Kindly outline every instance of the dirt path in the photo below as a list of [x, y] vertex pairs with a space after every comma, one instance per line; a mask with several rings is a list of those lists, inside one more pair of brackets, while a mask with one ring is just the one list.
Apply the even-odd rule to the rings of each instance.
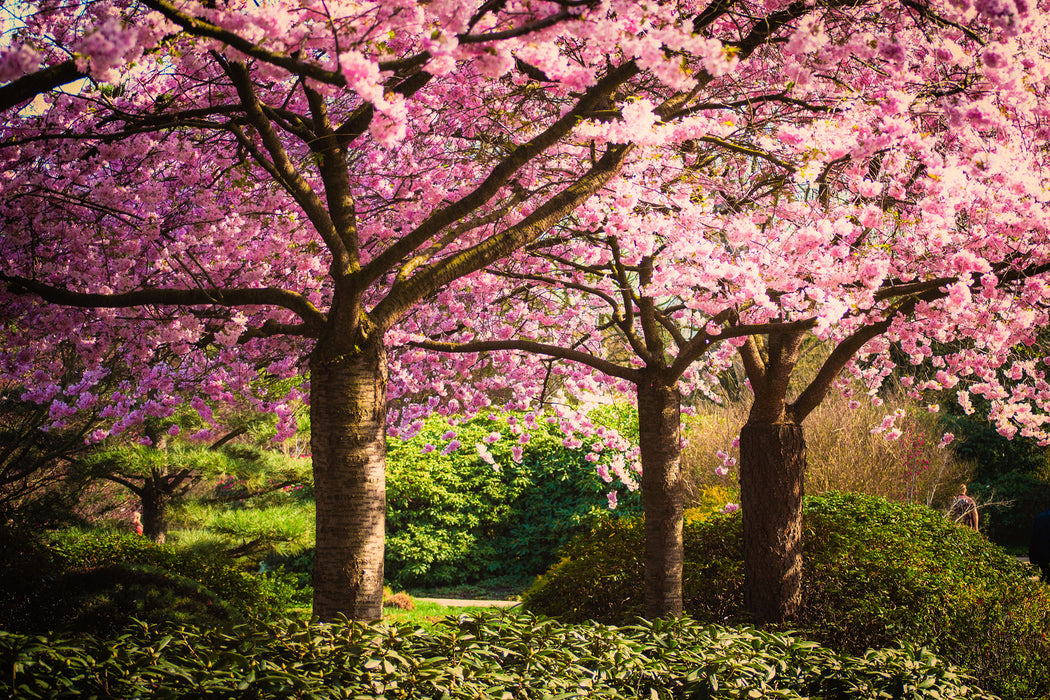
[[517, 601], [495, 600], [481, 600], [459, 599], [437, 598], [413, 598], [418, 602], [431, 602], [448, 607], [494, 607], [509, 608], [521, 604]]

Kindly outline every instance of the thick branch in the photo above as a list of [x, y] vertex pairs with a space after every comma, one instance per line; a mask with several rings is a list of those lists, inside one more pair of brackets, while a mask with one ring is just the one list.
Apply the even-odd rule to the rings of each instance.
[[822, 365], [816, 376], [787, 409], [797, 425], [820, 404], [830, 391], [835, 379], [850, 360], [866, 343], [885, 332], [891, 324], [892, 319], [886, 319], [871, 325], [862, 327], [836, 346], [832, 352]]
[[0, 274], [0, 281], [6, 282], [11, 290], [17, 292], [22, 290], [37, 295], [46, 302], [81, 308], [129, 308], [143, 306], [275, 306], [295, 312], [308, 326], [321, 326], [325, 321], [325, 316], [303, 296], [297, 293], [275, 288], [241, 289], [191, 289], [159, 288], [112, 294], [76, 292], [48, 285], [31, 279]]
[[283, 68], [294, 74], [311, 78], [320, 82], [337, 85], [345, 85], [345, 79], [340, 71], [326, 70], [316, 65], [301, 61], [291, 56], [264, 48], [232, 32], [190, 15], [180, 10], [172, 3], [165, 0], [143, 0], [143, 4], [160, 13], [192, 35], [216, 39], [246, 55]]
[[492, 199], [517, 171], [570, 133], [582, 117], [590, 112], [617, 87], [638, 72], [637, 66], [632, 62], [614, 69], [587, 92], [578, 102], [575, 107], [534, 138], [518, 147], [492, 170], [488, 177], [471, 192], [455, 202], [435, 212], [414, 230], [402, 237], [363, 267], [361, 285], [369, 285], [379, 278], [446, 227], [468, 215]]
[[743, 363], [746, 375], [751, 381], [752, 389], [757, 395], [758, 391], [763, 389], [766, 383], [766, 366], [760, 352], [754, 335], [748, 335], [744, 344], [738, 348], [738, 353]]
[[425, 341], [411, 343], [412, 346], [431, 351], [450, 353], [471, 353], [495, 351], [518, 351], [549, 356], [553, 358], [576, 362], [592, 368], [609, 375], [635, 383], [641, 380], [640, 372], [636, 369], [628, 368], [581, 351], [554, 345], [523, 339], [476, 341], [464, 343]]
[[29, 74], [0, 87], [0, 112], [4, 111], [33, 99], [37, 96], [74, 81], [85, 78], [86, 74], [77, 69], [75, 61], [70, 60]]
[[421, 270], [409, 279], [395, 286], [384, 300], [374, 308], [374, 319], [379, 328], [386, 329], [404, 314], [413, 304], [451, 282], [483, 268], [523, 246], [547, 231], [603, 187], [617, 174], [628, 155], [633, 149], [633, 145], [612, 145], [597, 163], [574, 183], [555, 195], [520, 222], [483, 240], [475, 245]]
[[342, 278], [351, 267], [350, 254], [336, 230], [335, 224], [321, 199], [292, 163], [280, 138], [267, 117], [258, 98], [255, 93], [247, 66], [238, 62], [227, 62], [223, 64], [234, 84], [251, 123], [255, 128], [272, 160], [272, 167], [278, 175], [278, 180], [300, 206], [322, 238], [332, 255], [331, 272], [336, 279]]

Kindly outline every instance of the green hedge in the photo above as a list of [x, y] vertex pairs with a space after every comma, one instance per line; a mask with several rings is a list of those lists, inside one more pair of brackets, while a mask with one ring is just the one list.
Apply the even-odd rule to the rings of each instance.
[[[807, 499], [804, 527], [803, 607], [793, 627], [835, 649], [850, 653], [902, 643], [927, 646], [949, 661], [972, 670], [981, 684], [1005, 698], [1050, 698], [1050, 588], [1029, 578], [1033, 571], [973, 531], [952, 524], [930, 508], [897, 504], [861, 495], [827, 494]], [[564, 557], [524, 597], [528, 609], [570, 621], [589, 619], [615, 622], [628, 620], [642, 612], [642, 531], [640, 520], [606, 521], [565, 548]], [[684, 602], [686, 611], [699, 620], [745, 622], [740, 513], [704, 521], [690, 519], [685, 527]]]
[[[387, 458], [387, 579], [397, 586], [435, 586], [502, 577], [519, 577], [539, 574], [556, 560], [556, 551], [574, 535], [589, 528], [599, 514], [608, 511], [607, 493], [616, 486], [620, 496], [616, 514], [640, 514], [640, 496], [615, 481], [608, 485], [598, 475], [594, 464], [585, 458], [594, 440], [575, 450], [562, 446], [563, 435], [556, 425], [543, 420], [531, 430], [519, 464], [512, 459], [512, 447], [519, 444], [504, 413], [490, 419], [482, 416], [452, 428], [440, 417], [430, 418], [421, 432], [409, 441], [390, 440]], [[462, 446], [446, 455], [441, 452], [450, 441], [441, 437], [451, 428]], [[485, 444], [499, 467], [484, 462], [474, 445]], [[486, 445], [485, 437], [496, 432], [500, 440]], [[435, 449], [423, 453], [428, 442]]]
[[116, 639], [102, 640], [54, 635], [30, 637], [0, 632], [0, 690], [20, 699], [72, 697], [149, 698], [507, 698], [572, 697], [733, 700], [754, 698], [846, 700], [876, 698], [927, 698], [993, 700], [991, 696], [971, 686], [970, 680], [920, 648], [872, 651], [858, 657], [844, 656], [793, 636], [702, 625], [690, 620], [660, 621], [616, 628], [593, 624], [572, 626], [526, 616], [489, 613], [446, 621], [430, 633], [408, 626], [346, 624], [310, 625], [289, 621], [272, 624], [258, 622], [230, 629], [157, 628], [143, 624]]

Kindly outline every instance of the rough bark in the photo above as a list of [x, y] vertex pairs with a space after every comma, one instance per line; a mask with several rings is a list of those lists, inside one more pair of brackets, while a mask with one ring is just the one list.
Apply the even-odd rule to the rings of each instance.
[[650, 619], [665, 616], [678, 616], [682, 614], [683, 522], [683, 485], [681, 473], [680, 414], [680, 396], [676, 388], [659, 383], [640, 382], [638, 386], [638, 403], [642, 472], [641, 485], [644, 514], [645, 561], [645, 616]]
[[145, 480], [140, 494], [143, 535], [158, 543], [162, 544], [166, 541], [167, 523], [166, 516], [168, 496], [161, 481], [164, 477], [155, 473]]
[[801, 550], [803, 485], [805, 464], [805, 445], [802, 427], [791, 423], [772, 423], [749, 421], [742, 429], [740, 439], [741, 468], [740, 475], [745, 564], [745, 605], [757, 622], [780, 622], [790, 619], [797, 613], [801, 600], [802, 554]]
[[340, 613], [353, 620], [375, 620], [381, 618], [385, 522], [385, 427], [387, 376], [386, 356], [380, 341], [356, 346], [347, 354], [332, 353], [322, 340], [311, 355], [311, 441], [316, 501], [316, 551], [313, 578], [314, 592], [313, 613], [323, 621], [330, 621]]

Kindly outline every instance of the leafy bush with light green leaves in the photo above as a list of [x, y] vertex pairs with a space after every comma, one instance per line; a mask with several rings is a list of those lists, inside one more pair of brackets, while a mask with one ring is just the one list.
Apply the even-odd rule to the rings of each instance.
[[[524, 430], [531, 437], [522, 445], [511, 421], [521, 421], [521, 415], [496, 414], [472, 419], [453, 428], [440, 416], [429, 419], [420, 433], [408, 441], [390, 440], [387, 458], [387, 579], [399, 586], [434, 586], [499, 577], [517, 577], [538, 574], [554, 561], [557, 549], [574, 535], [588, 528], [599, 514], [608, 511], [607, 493], [614, 488], [619, 492], [616, 514], [640, 513], [640, 497], [615, 480], [606, 484], [586, 456], [598, 438], [591, 439], [575, 450], [563, 446], [563, 435], [557, 425], [542, 419], [534, 428]], [[445, 453], [450, 440], [442, 437], [452, 429], [461, 446]], [[495, 463], [490, 465], [480, 455], [476, 445], [484, 445]], [[521, 462], [513, 460], [513, 447], [522, 447]]]
[[[1050, 696], [1050, 587], [1031, 579], [1032, 570], [972, 530], [956, 525], [928, 507], [895, 503], [868, 496], [830, 493], [807, 498], [804, 525], [803, 606], [792, 628], [839, 651], [858, 654], [867, 649], [902, 643], [928, 647], [950, 662], [971, 670], [981, 685], [1007, 699], [1033, 700]], [[567, 620], [627, 621], [642, 612], [642, 526], [638, 519], [603, 522], [565, 548], [562, 559], [523, 596], [530, 610]], [[739, 513], [706, 519], [687, 519], [685, 530], [684, 606], [698, 620], [744, 622], [741, 517]]]
[[598, 624], [564, 625], [551, 620], [496, 612], [445, 620], [428, 633], [413, 626], [349, 623], [310, 625], [293, 621], [257, 622], [229, 629], [166, 628], [142, 625], [113, 640], [52, 635], [31, 637], [0, 632], [0, 658], [6, 671], [0, 675], [0, 690], [20, 698], [66, 697], [267, 698], [485, 698], [570, 697], [737, 700], [756, 698], [847, 700], [875, 698], [927, 698], [993, 700], [966, 677], [924, 649], [909, 647], [871, 651], [861, 656], [846, 656], [790, 635], [698, 624], [688, 619], [648, 622], [617, 628]]

